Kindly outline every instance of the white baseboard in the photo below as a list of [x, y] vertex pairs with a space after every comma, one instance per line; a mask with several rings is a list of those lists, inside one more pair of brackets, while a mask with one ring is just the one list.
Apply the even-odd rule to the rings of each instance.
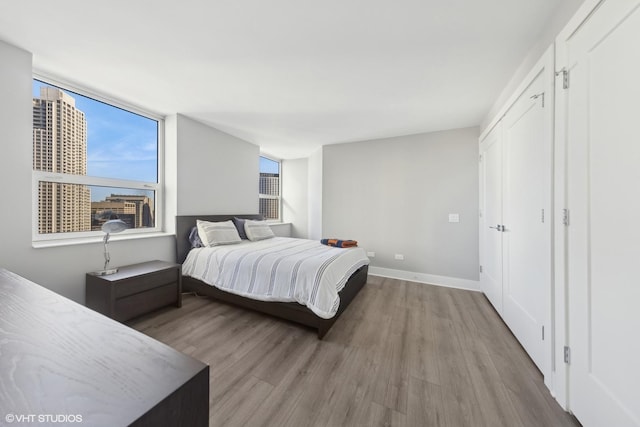
[[368, 273], [371, 275], [397, 279], [440, 286], [476, 291], [480, 291], [479, 281], [452, 277], [427, 274], [379, 267], [369, 266]]

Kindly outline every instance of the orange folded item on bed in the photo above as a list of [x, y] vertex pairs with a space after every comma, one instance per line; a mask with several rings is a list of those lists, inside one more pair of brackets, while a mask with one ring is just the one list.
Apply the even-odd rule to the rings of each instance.
[[357, 247], [357, 241], [353, 240], [330, 239], [329, 239], [322, 239], [321, 242], [322, 244], [334, 247], [346, 248]]

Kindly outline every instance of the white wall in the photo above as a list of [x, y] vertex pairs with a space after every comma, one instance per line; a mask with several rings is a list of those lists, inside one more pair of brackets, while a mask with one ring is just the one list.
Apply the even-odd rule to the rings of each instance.
[[[3, 203], [0, 212], [0, 267], [10, 270], [63, 295], [79, 302], [84, 302], [85, 273], [101, 269], [103, 265], [103, 247], [99, 238], [93, 243], [59, 247], [34, 249], [31, 244], [32, 151], [32, 58], [31, 54], [0, 41], [0, 91], [2, 98], [0, 105], [0, 148], [2, 152], [0, 159], [0, 199]], [[116, 266], [156, 259], [171, 261], [175, 258], [175, 245], [173, 236], [169, 236], [131, 240], [121, 240], [115, 235], [110, 246], [112, 265]]]
[[[433, 276], [463, 279], [464, 287], [477, 288], [479, 263], [478, 254], [478, 156], [477, 151], [478, 127], [391, 138], [354, 143], [325, 146], [323, 151], [322, 220], [324, 237], [332, 238], [355, 239], [367, 250], [377, 253], [370, 266], [416, 273], [402, 276], [410, 279]], [[457, 213], [460, 217], [460, 223], [448, 223], [448, 213]], [[404, 261], [394, 260], [394, 254], [404, 254]]]
[[309, 233], [308, 224], [308, 216], [309, 212], [308, 205], [308, 159], [282, 160], [282, 176], [283, 222], [291, 222], [291, 237], [302, 238], [308, 238]]
[[323, 151], [322, 147], [313, 153], [308, 159], [308, 238], [317, 240], [322, 238], [323, 232], [322, 228], [323, 224], [322, 218], [323, 194]]
[[271, 223], [270, 226], [273, 232], [276, 236], [283, 237], [293, 237], [292, 234], [292, 224], [290, 223]]
[[521, 63], [494, 103], [489, 111], [482, 121], [480, 127], [483, 132], [506, 102], [539, 59], [554, 41], [556, 36], [582, 4], [585, 0], [563, 0], [558, 2], [558, 6], [554, 15], [544, 28], [542, 28], [536, 42], [528, 51], [523, 53], [524, 57]]
[[258, 196], [259, 168], [259, 147], [182, 115], [177, 114], [177, 214], [182, 215], [205, 214], [257, 214], [259, 207]]
[[165, 117], [165, 136], [164, 165], [165, 190], [164, 195], [164, 230], [169, 233], [175, 233], [175, 217], [177, 214], [177, 200], [178, 202], [177, 187], [178, 174], [177, 163], [177, 146], [178, 142], [177, 137], [177, 115], [173, 115]]

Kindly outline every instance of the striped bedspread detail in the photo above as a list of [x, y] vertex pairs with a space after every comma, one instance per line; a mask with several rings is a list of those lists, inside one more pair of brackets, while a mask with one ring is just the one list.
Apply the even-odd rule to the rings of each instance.
[[330, 318], [334, 316], [339, 306], [339, 292], [352, 274], [369, 261], [364, 250], [360, 248], [342, 249], [326, 246], [311, 240], [276, 237], [254, 242], [244, 241], [240, 244], [191, 249], [183, 266], [183, 274], [197, 279], [231, 293], [263, 301], [297, 302], [308, 307], [319, 317]]

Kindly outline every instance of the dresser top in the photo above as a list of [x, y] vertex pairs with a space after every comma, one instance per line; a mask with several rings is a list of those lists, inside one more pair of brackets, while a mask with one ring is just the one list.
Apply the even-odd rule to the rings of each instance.
[[206, 365], [124, 325], [110, 319], [4, 269], [0, 269], [0, 417], [4, 418], [7, 414], [71, 414], [82, 416], [82, 425], [101, 426], [129, 425], [156, 405], [206, 367]]
[[101, 276], [94, 273], [87, 273], [90, 275], [98, 277], [103, 280], [113, 282], [127, 279], [135, 276], [139, 276], [164, 270], [179, 268], [182, 266], [179, 264], [156, 260], [146, 262], [119, 267], [118, 267], [118, 272], [109, 275]]

